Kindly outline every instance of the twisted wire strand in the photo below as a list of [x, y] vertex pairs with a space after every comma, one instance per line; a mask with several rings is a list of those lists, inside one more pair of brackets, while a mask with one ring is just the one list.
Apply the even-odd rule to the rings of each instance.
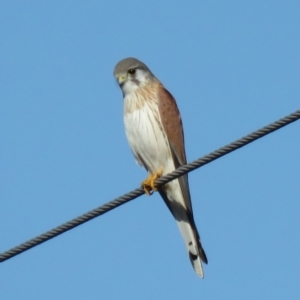
[[299, 119], [300, 117], [300, 110], [298, 110], [293, 113], [274, 122], [239, 139], [212, 152], [188, 164], [181, 166], [174, 171], [156, 180], [157, 187], [177, 178], [202, 166], [209, 163], [246, 145], [258, 139], [263, 137], [268, 134], [273, 132]]
[[[132, 200], [144, 194], [143, 188], [138, 188], [105, 204], [65, 223], [23, 243], [0, 254], [0, 262], [7, 260], [55, 237], [84, 223]], [[158, 179], [155, 186], [159, 187], [164, 184], [198, 168], [215, 160], [250, 143], [299, 119], [300, 117], [300, 110], [299, 110], [283, 118], [260, 129], [249, 134], [242, 138], [208, 154], [186, 165], [180, 167], [171, 173]]]

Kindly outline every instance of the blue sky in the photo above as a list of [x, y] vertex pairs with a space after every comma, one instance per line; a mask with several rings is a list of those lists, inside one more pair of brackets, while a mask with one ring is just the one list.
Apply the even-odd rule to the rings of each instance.
[[[123, 194], [137, 187], [147, 173], [135, 164], [124, 135], [122, 95], [112, 75], [113, 68], [120, 59], [132, 56], [144, 61], [176, 98], [183, 119], [188, 160], [193, 160], [299, 109], [300, 79], [300, 1], [76, 1], [2, 1], [0, 5], [0, 202], [0, 252], [4, 251]], [[300, 258], [299, 182], [300, 176], [300, 125], [298, 121], [189, 174], [195, 219], [210, 263], [205, 268], [205, 280], [199, 279], [193, 271], [176, 224], [159, 195], [144, 196], [35, 248], [0, 264], [1, 297], [6, 300], [25, 299], [279, 299], [298, 299], [300, 293], [299, 276]]]

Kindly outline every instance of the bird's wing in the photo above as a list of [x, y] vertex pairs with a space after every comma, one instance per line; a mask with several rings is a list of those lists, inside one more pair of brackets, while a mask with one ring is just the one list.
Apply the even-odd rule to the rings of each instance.
[[[196, 227], [193, 215], [192, 207], [187, 174], [186, 174], [178, 178], [178, 180], [183, 197], [178, 196], [183, 200], [185, 207], [183, 208], [181, 203], [171, 202], [168, 198], [163, 186], [159, 192], [170, 210], [179, 223], [179, 227], [187, 243], [187, 247], [189, 250], [190, 259], [197, 273], [203, 278], [203, 270], [198, 255], [199, 255], [203, 262], [207, 264], [207, 258], [200, 242], [200, 237]], [[162, 124], [169, 143], [175, 168], [177, 168], [181, 165], [186, 163], [186, 157], [184, 145], [184, 137], [181, 117], [174, 97], [161, 85], [158, 90], [158, 108], [160, 115]]]
[[[161, 119], [162, 124], [169, 142], [170, 147], [174, 163], [176, 169], [181, 165], [186, 164], [186, 157], [184, 145], [184, 136], [182, 122], [181, 118], [180, 113], [175, 100], [171, 93], [166, 90], [161, 84], [158, 89], [158, 108]], [[188, 182], [188, 175], [183, 175], [178, 179], [184, 198], [187, 211], [192, 215], [192, 207]]]

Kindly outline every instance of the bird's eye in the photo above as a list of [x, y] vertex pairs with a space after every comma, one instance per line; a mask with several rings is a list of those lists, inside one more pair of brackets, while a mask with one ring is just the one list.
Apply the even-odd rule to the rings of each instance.
[[130, 69], [129, 68], [128, 73], [132, 75], [135, 74], [136, 70], [134, 69]]

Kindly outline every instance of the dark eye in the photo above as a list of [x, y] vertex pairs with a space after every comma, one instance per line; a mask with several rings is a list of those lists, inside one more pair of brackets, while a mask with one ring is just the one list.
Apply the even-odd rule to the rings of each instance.
[[132, 75], [135, 74], [136, 70], [137, 69], [130, 69], [129, 68], [128, 73]]

